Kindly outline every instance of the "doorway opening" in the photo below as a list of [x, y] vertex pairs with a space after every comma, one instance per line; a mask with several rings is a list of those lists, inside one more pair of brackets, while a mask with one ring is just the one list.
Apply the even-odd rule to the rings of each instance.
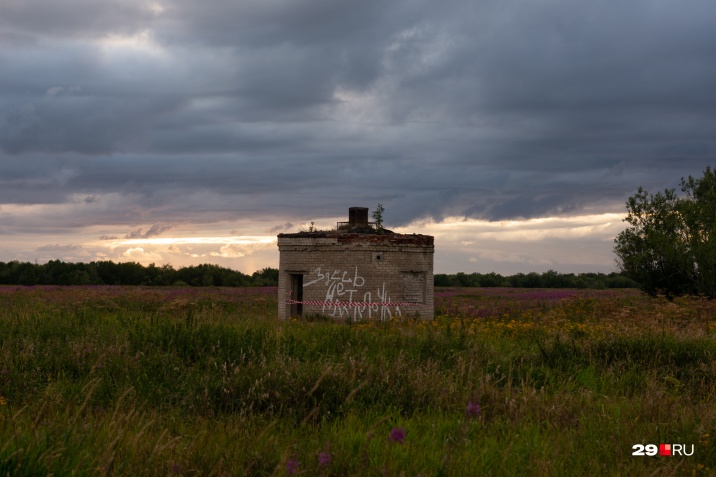
[[[303, 274], [290, 274], [291, 292], [291, 300], [302, 302], [303, 300]], [[302, 303], [290, 304], [290, 317], [302, 317]]]

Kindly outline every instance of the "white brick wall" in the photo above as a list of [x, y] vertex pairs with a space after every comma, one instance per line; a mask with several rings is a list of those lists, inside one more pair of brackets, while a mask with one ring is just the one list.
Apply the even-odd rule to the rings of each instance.
[[[429, 236], [393, 234], [394, 235], [301, 233], [278, 235], [278, 245], [280, 254], [279, 273], [279, 319], [287, 319], [290, 314], [290, 307], [284, 303], [291, 290], [290, 273], [299, 273], [303, 275], [303, 301], [336, 302], [344, 305], [303, 305], [303, 314], [321, 314], [341, 319], [351, 319], [357, 321], [369, 319], [389, 319], [392, 315], [413, 316], [417, 313], [421, 319], [434, 319], [433, 278], [433, 259], [434, 251], [433, 238]], [[350, 303], [374, 303], [370, 305], [351, 306]], [[419, 306], [391, 305], [408, 302]]]

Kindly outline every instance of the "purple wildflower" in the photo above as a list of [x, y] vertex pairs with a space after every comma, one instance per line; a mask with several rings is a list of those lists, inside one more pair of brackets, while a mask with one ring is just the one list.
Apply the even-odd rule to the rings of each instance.
[[290, 459], [286, 461], [286, 471], [288, 475], [297, 475], [300, 464], [300, 462], [296, 459]]
[[319, 453], [318, 458], [318, 462], [321, 467], [325, 466], [330, 463], [331, 459], [330, 453], [324, 451], [324, 452]]
[[480, 414], [481, 408], [479, 402], [475, 401], [476, 402], [470, 401], [469, 401], [466, 408], [466, 413], [468, 417], [476, 417]]
[[179, 464], [175, 463], [172, 463], [170, 466], [170, 470], [171, 474], [175, 474], [173, 475], [179, 474], [182, 472], [182, 468]]
[[403, 444], [405, 439], [406, 433], [405, 429], [398, 427], [392, 429], [390, 433], [388, 438], [389, 442], [395, 442], [393, 443]]

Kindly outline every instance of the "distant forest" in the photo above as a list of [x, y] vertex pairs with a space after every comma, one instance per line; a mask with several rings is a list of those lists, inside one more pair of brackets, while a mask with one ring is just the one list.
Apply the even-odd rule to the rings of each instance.
[[[265, 268], [250, 275], [217, 265], [205, 264], [174, 269], [171, 265], [157, 266], [153, 264], [146, 266], [133, 262], [116, 263], [109, 261], [96, 261], [88, 263], [67, 263], [56, 259], [44, 264], [14, 261], [0, 263], [0, 285], [133, 285], [156, 286], [220, 286], [233, 287], [276, 286], [278, 282], [278, 269]], [[527, 288], [587, 288], [594, 289], [617, 288], [638, 288], [639, 284], [618, 273], [603, 274], [599, 273], [563, 274], [551, 270], [540, 274], [536, 272], [506, 276], [495, 273], [482, 274], [478, 273], [436, 274], [434, 278], [435, 286], [450, 287], [504, 287]]]
[[224, 286], [231, 287], [274, 286], [278, 285], [278, 269], [266, 268], [251, 275], [215, 265], [205, 264], [174, 269], [171, 265], [157, 266], [153, 264], [145, 266], [135, 262], [115, 263], [111, 261], [98, 261], [87, 263], [67, 263], [56, 259], [44, 264], [34, 264], [27, 262], [12, 261], [7, 263], [0, 262], [0, 284], [23, 285], [134, 285], [157, 286]]
[[515, 275], [505, 276], [495, 273], [482, 274], [478, 273], [436, 274], [434, 278], [435, 286], [448, 287], [503, 287], [526, 288], [578, 288], [582, 289], [633, 288], [639, 288], [639, 284], [619, 273], [612, 273], [608, 274], [598, 273], [563, 274], [550, 270], [543, 273], [532, 272], [527, 274], [519, 273]]

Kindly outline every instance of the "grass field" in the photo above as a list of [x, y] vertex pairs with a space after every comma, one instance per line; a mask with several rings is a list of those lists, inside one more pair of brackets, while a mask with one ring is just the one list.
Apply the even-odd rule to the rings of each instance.
[[[276, 288], [234, 288], [218, 289], [102, 287], [4, 287], [0, 289], [0, 476], [12, 475], [307, 475], [503, 476], [540, 475], [714, 475], [716, 467], [716, 303], [694, 298], [669, 301], [648, 299], [636, 292], [504, 289], [445, 289], [436, 291], [436, 321], [428, 322], [404, 318], [389, 322], [337, 323], [319, 318], [277, 322]], [[634, 444], [683, 444], [691, 456], [632, 456]]]

